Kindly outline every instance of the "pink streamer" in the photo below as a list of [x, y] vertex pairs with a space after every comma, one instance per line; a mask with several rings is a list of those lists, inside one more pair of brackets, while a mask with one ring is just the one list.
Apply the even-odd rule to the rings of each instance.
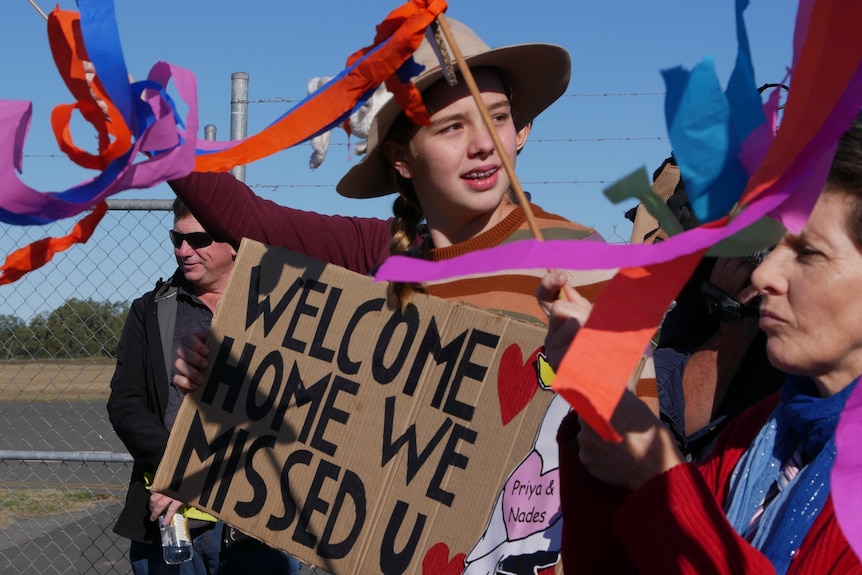
[[[862, 65], [849, 80], [826, 117], [804, 146], [791, 146], [801, 151], [793, 158], [771, 158], [784, 170], [728, 224], [722, 227], [701, 227], [686, 231], [658, 244], [615, 245], [567, 240], [548, 241], [528, 240], [516, 242], [438, 262], [425, 261], [403, 256], [390, 257], [380, 268], [374, 279], [381, 281], [422, 282], [515, 269], [570, 269], [574, 270], [609, 269], [651, 265], [709, 248], [767, 215], [773, 217], [792, 232], [797, 233], [806, 222], [826, 178], [837, 141], [858, 113], [862, 102]], [[757, 157], [768, 157], [758, 147], [770, 141], [761, 133], [754, 133], [746, 144], [747, 166]], [[779, 130], [773, 143], [798, 135]], [[785, 117], [785, 124], [794, 124]]]
[[831, 474], [831, 491], [837, 520], [844, 535], [857, 557], [862, 558], [862, 493], [862, 452], [859, 448], [859, 439], [862, 435], [862, 385], [857, 384], [843, 409], [836, 431], [837, 456]]
[[[14, 138], [0, 138], [0, 189], [4, 190], [0, 198], [0, 208], [17, 214], [34, 215], [54, 220], [73, 216], [108, 197], [126, 189], [151, 187], [161, 182], [188, 174], [193, 169], [198, 125], [196, 81], [193, 74], [182, 68], [161, 62], [152, 67], [149, 78], [165, 85], [173, 76], [177, 91], [188, 107], [185, 141], [179, 144], [177, 127], [170, 107], [156, 94], [147, 98], [156, 113], [157, 121], [145, 131], [132, 147], [126, 163], [117, 172], [109, 182], [96, 182], [98, 178], [108, 178], [112, 174], [104, 173], [79, 185], [105, 186], [95, 196], [82, 194], [81, 203], [67, 199], [69, 191], [62, 196], [55, 193], [42, 193], [21, 182], [16, 172], [20, 172], [24, 145], [33, 108], [29, 102], [11, 101], [0, 101], [0, 133], [15, 134]], [[171, 149], [137, 164], [133, 161], [143, 149]]]
[[788, 194], [777, 192], [757, 199], [725, 227], [709, 228], [701, 227], [686, 231], [657, 244], [612, 244], [571, 240], [523, 240], [476, 252], [439, 262], [434, 262], [403, 256], [391, 256], [382, 265], [375, 276], [377, 281], [395, 281], [424, 282], [477, 274], [486, 274], [509, 269], [560, 269], [579, 270], [608, 269], [645, 266], [668, 261], [708, 248], [753, 223], [777, 208]]

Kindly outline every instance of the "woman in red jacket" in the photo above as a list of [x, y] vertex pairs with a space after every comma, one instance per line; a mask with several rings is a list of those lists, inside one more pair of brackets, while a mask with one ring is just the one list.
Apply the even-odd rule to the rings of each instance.
[[[836, 456], [835, 429], [845, 402], [862, 373], [862, 297], [858, 296], [862, 279], [862, 123], [858, 119], [840, 141], [829, 176], [805, 228], [798, 234], [788, 233], [754, 273], [751, 282], [763, 296], [759, 324], [768, 337], [768, 355], [774, 366], [791, 374], [780, 392], [744, 412], [723, 431], [712, 454], [699, 465], [684, 462], [670, 433], [632, 393], [626, 393], [612, 420], [624, 440], [619, 444], [607, 443], [571, 414], [559, 429], [561, 493], [564, 523], [563, 558], [567, 573], [724, 573], [835, 574], [862, 573], [862, 567], [837, 524], [830, 492], [830, 473]], [[547, 343], [550, 362], [558, 361], [574, 333], [589, 314], [590, 305], [572, 293], [568, 302], [556, 302], [552, 296], [562, 288], [556, 276], [546, 276], [538, 295], [552, 315]]]

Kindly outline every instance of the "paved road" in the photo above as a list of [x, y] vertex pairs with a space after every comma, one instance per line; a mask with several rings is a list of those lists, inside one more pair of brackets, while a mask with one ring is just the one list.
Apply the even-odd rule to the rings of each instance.
[[[87, 464], [76, 462], [49, 462], [5, 460], [0, 462], [0, 486], [27, 489], [66, 487], [75, 488], [83, 487], [113, 498], [108, 501], [74, 513], [55, 513], [23, 520], [0, 522], [0, 573], [36, 575], [61, 574], [125, 574], [131, 571], [126, 558], [128, 543], [111, 532], [113, 521], [119, 511], [131, 467], [123, 464]], [[0, 404], [0, 449], [12, 451], [48, 451], [61, 452], [92, 451], [125, 453], [124, 448], [110, 426], [103, 402], [17, 402]]]
[[[128, 541], [113, 534], [110, 529], [120, 509], [119, 503], [98, 506], [72, 514], [64, 514], [18, 522], [0, 531], [0, 572], [4, 575], [51, 575], [55, 574], [84, 575], [131, 575], [131, 569], [127, 559]], [[301, 575], [326, 575], [323, 571], [305, 565]]]
[[[86, 487], [95, 492], [110, 495], [112, 499], [77, 512], [55, 514], [23, 520], [5, 520], [0, 514], [0, 574], [43, 575], [63, 574], [124, 575], [131, 573], [127, 557], [128, 541], [113, 534], [111, 528], [120, 509], [131, 468], [127, 464], [15, 461], [0, 461], [0, 486], [33, 489], [43, 487]], [[103, 402], [33, 402], [29, 403], [0, 403], [0, 450], [33, 451], [96, 451], [125, 453], [125, 449], [111, 428]], [[302, 575], [325, 575], [322, 571], [306, 567]]]
[[[0, 450], [20, 451], [79, 452], [126, 453], [125, 448], [115, 434], [108, 420], [104, 402], [26, 402], [0, 403]], [[8, 487], [85, 487], [99, 493], [124, 494], [131, 468], [124, 464], [87, 464], [75, 462], [58, 462], [42, 463], [6, 460], [0, 462], [0, 485]]]
[[125, 452], [125, 448], [115, 434], [108, 420], [104, 402], [61, 401], [63, 402], [20, 402], [0, 403], [0, 424], [3, 430], [0, 440], [0, 449], [5, 450], [84, 451], [114, 451]]

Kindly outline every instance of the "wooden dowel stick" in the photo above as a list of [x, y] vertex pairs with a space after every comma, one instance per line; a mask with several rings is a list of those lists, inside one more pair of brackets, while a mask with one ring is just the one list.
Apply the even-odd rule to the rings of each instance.
[[39, 13], [47, 22], [48, 18], [48, 17], [45, 12], [41, 10], [41, 8], [33, 1], [35, 0], [28, 0], [28, 1]]

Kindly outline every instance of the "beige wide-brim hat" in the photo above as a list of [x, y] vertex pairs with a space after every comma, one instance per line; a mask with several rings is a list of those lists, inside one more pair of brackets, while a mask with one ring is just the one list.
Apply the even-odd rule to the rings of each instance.
[[[564, 48], [557, 45], [536, 43], [515, 45], [492, 49], [467, 26], [448, 17], [447, 22], [465, 60], [471, 70], [480, 67], [492, 67], [502, 71], [508, 82], [517, 129], [521, 129], [555, 101], [566, 91], [571, 75], [571, 58]], [[371, 198], [395, 193], [390, 166], [382, 150], [381, 144], [401, 110], [394, 98], [390, 98], [379, 110], [370, 124], [365, 158], [350, 169], [337, 185], [336, 190], [343, 196], [353, 198]], [[414, 54], [415, 61], [426, 69], [412, 80], [420, 93], [444, 76], [438, 59], [426, 36]]]

